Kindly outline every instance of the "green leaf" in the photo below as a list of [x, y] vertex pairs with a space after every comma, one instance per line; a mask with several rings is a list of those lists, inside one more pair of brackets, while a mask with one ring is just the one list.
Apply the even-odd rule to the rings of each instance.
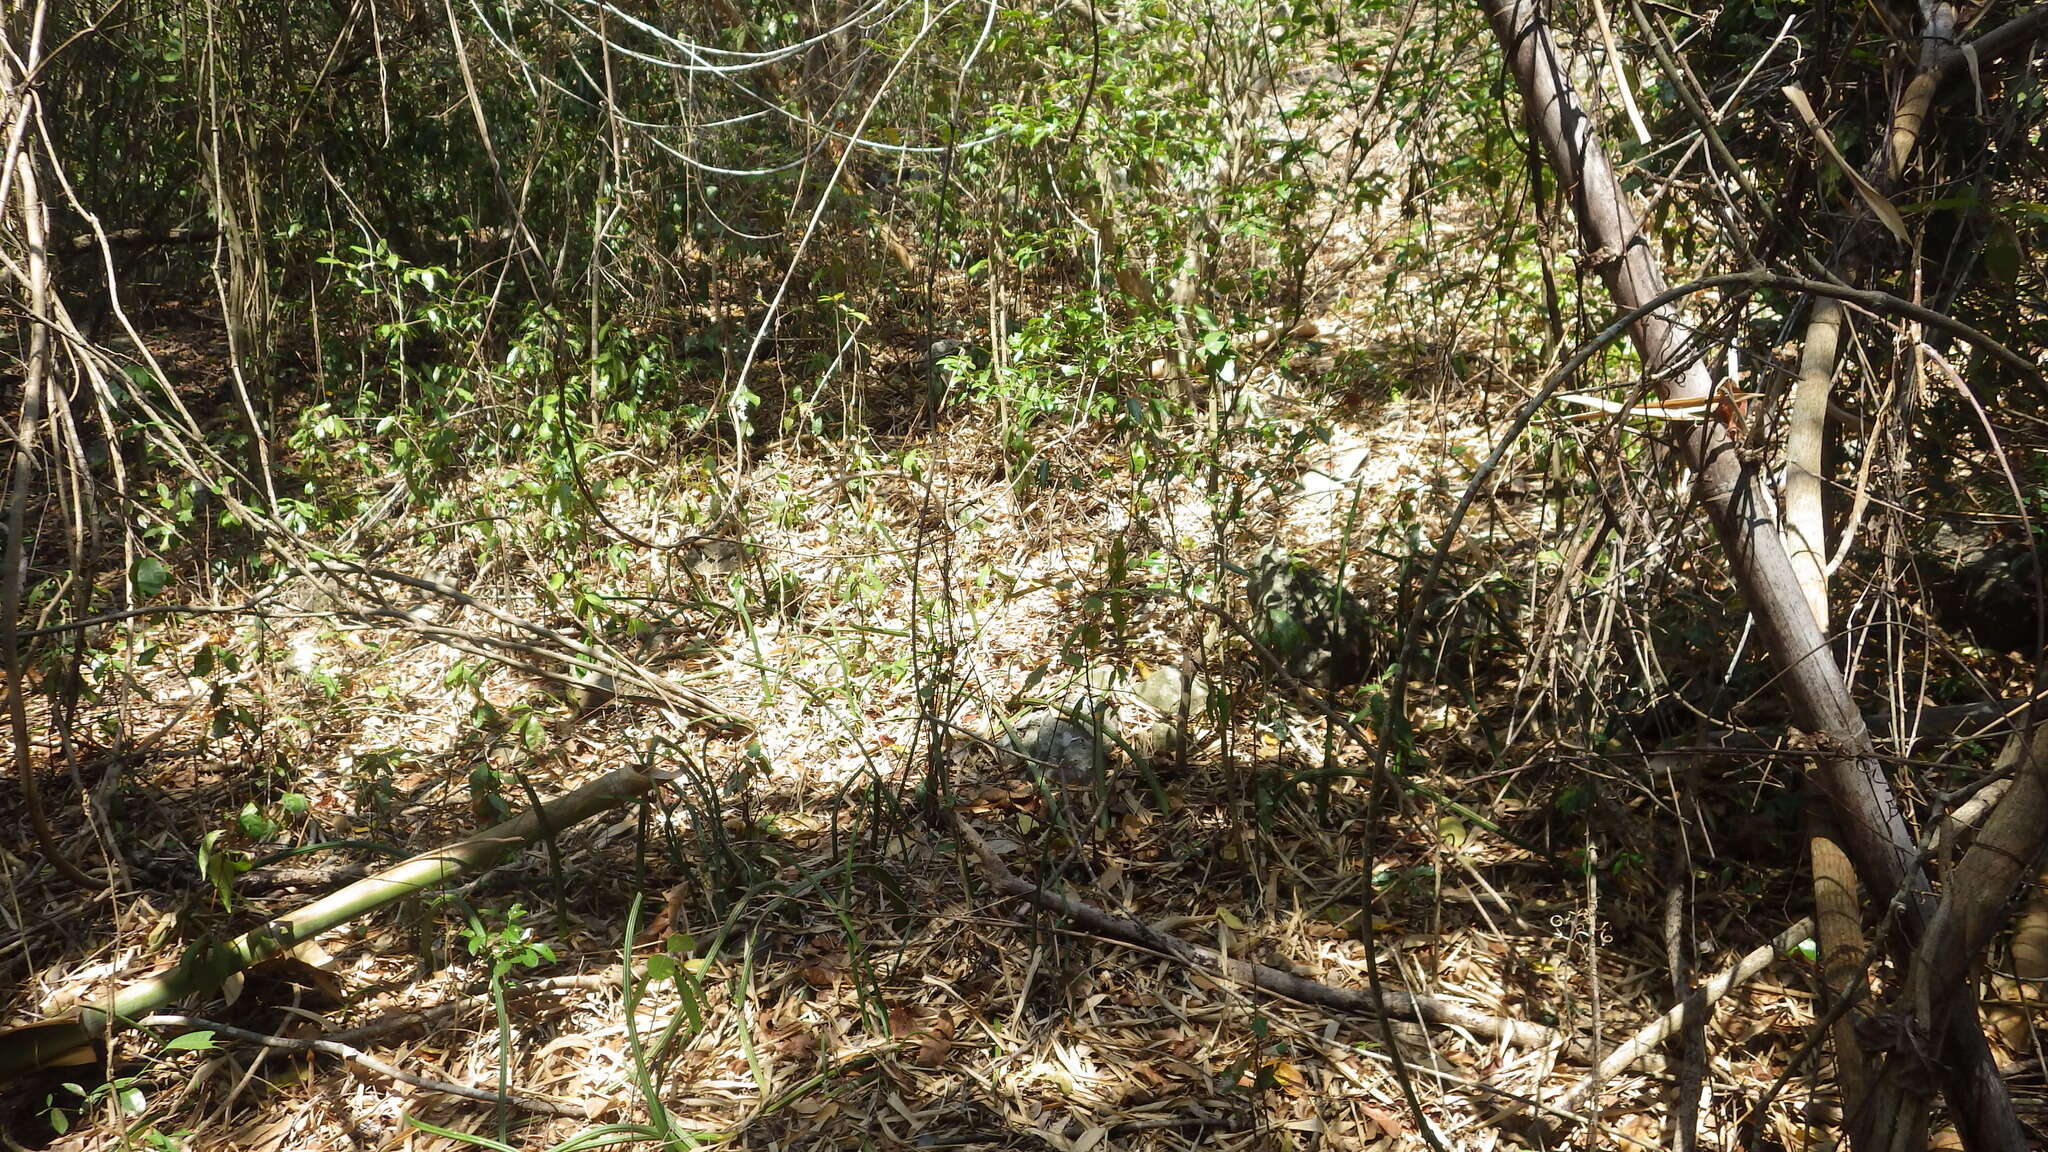
[[244, 835], [253, 840], [265, 840], [277, 833], [278, 825], [265, 814], [252, 802], [244, 805], [237, 818], [239, 826]]
[[1440, 839], [1445, 846], [1455, 850], [1464, 846], [1470, 835], [1468, 827], [1456, 815], [1446, 815], [1439, 818], [1437, 826]]
[[401, 1115], [404, 1122], [417, 1129], [474, 1147], [486, 1149], [492, 1152], [520, 1152], [510, 1145], [476, 1134], [461, 1132], [437, 1126], [406, 1113]]
[[1987, 277], [1996, 283], [2009, 284], [2017, 280], [2024, 263], [2019, 237], [2011, 225], [2001, 220], [1996, 223], [1982, 250], [1982, 260]]
[[168, 583], [170, 574], [166, 566], [158, 559], [152, 556], [144, 556], [136, 562], [131, 573], [132, 586], [139, 597], [150, 598], [159, 594]]
[[210, 1051], [217, 1047], [214, 1041], [215, 1033], [209, 1029], [184, 1034], [173, 1038], [164, 1045], [165, 1051]]

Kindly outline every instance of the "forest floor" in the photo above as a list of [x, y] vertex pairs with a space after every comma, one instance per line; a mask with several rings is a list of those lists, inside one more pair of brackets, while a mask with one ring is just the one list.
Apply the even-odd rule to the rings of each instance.
[[[461, 1132], [535, 1149], [645, 1115], [651, 1091], [678, 1132], [747, 1148], [1410, 1148], [1418, 1132], [1376, 1021], [1276, 997], [1005, 898], [945, 822], [924, 815], [936, 714], [956, 812], [1009, 868], [1114, 915], [1341, 990], [1396, 985], [1488, 1016], [1561, 1027], [1608, 1050], [1671, 1002], [1663, 916], [1671, 878], [1650, 874], [1667, 797], [1621, 789], [1571, 792], [1586, 767], [1568, 746], [1547, 766], [1514, 732], [1530, 701], [1526, 660], [1498, 653], [1464, 674], [1462, 700], [1418, 677], [1420, 728], [1408, 792], [1373, 798], [1371, 757], [1167, 590], [1274, 539], [1310, 559], [1397, 554], [1403, 533], [1434, 529], [1487, 444], [1474, 395], [1441, 400], [1312, 397], [1278, 390], [1257, 397], [1277, 429], [1310, 430], [1283, 490], [1250, 517], [1224, 517], [1196, 485], [1120, 486], [1122, 443], [1082, 428], [1046, 454], [1028, 491], [1005, 474], [989, 412], [970, 411], [890, 445], [915, 475], [800, 440], [771, 447], [725, 480], [764, 516], [722, 534], [743, 550], [688, 543], [656, 469], [604, 487], [607, 520], [673, 547], [590, 546], [586, 571], [651, 629], [631, 642], [638, 660], [747, 720], [744, 738], [690, 731], [651, 702], [582, 707], [529, 676], [487, 668], [419, 634], [338, 617], [319, 589], [283, 586], [261, 622], [171, 617], [138, 629], [129, 733], [170, 728], [153, 747], [94, 759], [82, 782], [125, 848], [122, 896], [85, 904], [13, 890], [5, 964], [17, 1012], [39, 1013], [163, 968], [180, 934], [235, 931], [359, 876], [376, 858], [342, 848], [249, 872], [230, 910], [213, 899], [192, 858], [216, 814], [242, 811], [241, 832], [281, 811], [299, 842], [376, 841], [410, 852], [458, 838], [536, 793], [544, 797], [666, 747], [690, 769], [653, 807], [589, 822], [424, 906], [349, 924], [191, 1013], [268, 1035], [334, 1034], [417, 1076], [544, 1097], [576, 1115], [509, 1114], [299, 1052], [163, 1055], [124, 1037], [116, 1070], [148, 1093], [147, 1130], [203, 1148], [457, 1148]], [[1738, 1125], [1787, 1149], [1811, 1143], [1802, 1079], [1753, 1113], [1814, 1024], [1811, 971], [1782, 959], [1717, 1005], [1701, 1122], [1710, 1147], [1733, 1143]], [[1553, 1102], [1588, 1075], [1585, 1056], [1404, 1020], [1390, 1033], [1422, 1108], [1448, 1147], [1512, 1146], [1531, 1137], [1510, 1115], [1523, 1098]], [[1196, 673], [1219, 706], [1193, 709], [1185, 748], [1140, 763], [1112, 748], [1101, 771], [1076, 779], [989, 753], [1003, 717], [1073, 697], [1083, 677], [1129, 733], [1175, 717], [1146, 706], [1137, 687], [1161, 668]], [[1797, 894], [1764, 887], [1728, 845], [1710, 845], [1685, 888], [1706, 972], [1766, 943], [1803, 915]], [[377, 561], [554, 627], [571, 620], [549, 593], [557, 563], [522, 572], [416, 542], [419, 509], [396, 508], [364, 537], [392, 543]], [[1640, 1066], [1573, 1097], [1584, 1146], [1661, 1146], [1669, 1083]], [[69, 1103], [59, 1079], [14, 1102], [14, 1140], [63, 1149], [120, 1145], [102, 1106], [54, 1141], [44, 1105]], [[1535, 537], [1528, 509], [1498, 504], [1474, 537], [1491, 569]], [[1393, 565], [1366, 563], [1351, 581], [1383, 617], [1391, 611]], [[1104, 580], [1111, 545], [1168, 558], [1163, 570]], [[502, 627], [481, 611], [439, 603], [435, 622], [458, 630]], [[1694, 831], [1741, 840], [1743, 814], [1694, 814]], [[1370, 731], [1370, 686], [1336, 699]], [[1271, 478], [1273, 459], [1249, 443], [1239, 464]], [[1379, 972], [1371, 973], [1361, 920], [1369, 903]], [[1504, 836], [1427, 796], [1485, 813]], [[1634, 859], [1583, 866], [1603, 844]]]
[[[1196, 440], [1199, 465], [1170, 480], [1130, 462], [1139, 439], [1079, 419], [1042, 437], [1020, 468], [998, 407], [923, 408], [916, 373], [876, 371], [864, 431], [761, 441], [717, 467], [630, 443], [586, 465], [602, 514], [568, 530], [541, 511], [493, 513], [522, 476], [490, 467], [451, 477], [433, 505], [368, 471], [344, 478], [375, 499], [347, 536], [376, 566], [461, 592], [371, 580], [340, 590], [304, 576], [253, 588], [194, 559], [191, 600], [260, 610], [137, 620], [116, 659], [78, 672], [107, 700], [72, 723], [77, 771], [46, 790], [86, 802], [109, 836], [59, 818], [88, 864], [118, 872], [117, 895], [89, 900], [8, 874], [0, 974], [13, 1024], [163, 971], [186, 943], [244, 930], [363, 876], [389, 853], [423, 852], [626, 764], [675, 769], [652, 803], [589, 820], [438, 897], [357, 919], [185, 1011], [286, 1040], [340, 1035], [390, 1068], [556, 1106], [493, 1108], [326, 1056], [246, 1045], [175, 1053], [133, 1032], [114, 1038], [112, 1070], [133, 1100], [62, 1071], [12, 1088], [6, 1129], [20, 1146], [363, 1150], [586, 1146], [661, 1116], [668, 1142], [766, 1149], [1380, 1149], [1447, 1147], [1666, 1147], [1679, 1082], [1691, 1084], [1701, 1147], [1810, 1148], [1835, 1138], [1826, 1067], [1805, 1057], [1817, 1018], [1814, 969], [1795, 949], [1755, 966], [1713, 1006], [1692, 1077], [1678, 1076], [1679, 1039], [1604, 1080], [1591, 1066], [1674, 1003], [1673, 955], [1700, 977], [1727, 970], [1804, 920], [1794, 769], [1775, 759], [1611, 753], [1610, 734], [1576, 725], [1557, 687], [1588, 674], [1559, 636], [1585, 624], [1639, 630], [1640, 599], [1566, 595], [1551, 467], [1517, 454], [1484, 486], [1429, 609], [1434, 626], [1407, 674], [1414, 743], [1392, 788], [1375, 787], [1386, 682], [1307, 692], [1270, 674], [1229, 626], [1254, 558], [1269, 542], [1345, 579], [1391, 636], [1404, 559], [1427, 554], [1522, 387], [1380, 324], [1368, 290], [1331, 283], [1322, 315], [1206, 404], [1238, 433]], [[622, 660], [705, 697], [748, 731], [715, 731], [652, 699], [591, 699], [465, 652], [533, 625], [566, 633], [592, 621]], [[1452, 1009], [1426, 1026], [1289, 999], [1001, 892], [962, 826], [1010, 873], [1155, 932], [1346, 992], [1404, 989]], [[997, 752], [1007, 722], [1084, 698], [1127, 734], [1186, 725], [1153, 756], [1110, 746], [1087, 773], [1060, 773]], [[327, 846], [212, 883], [196, 861], [207, 844], [260, 860], [286, 843]], [[1147, 692], [1162, 674], [1197, 677], [1207, 696], [1179, 716]], [[1666, 655], [1705, 668], [1730, 658], [1718, 640]], [[1388, 366], [1355, 387], [1330, 384], [1363, 357]], [[1540, 1026], [1546, 1044], [1501, 1035], [1505, 1021]], [[1531, 1123], [1527, 1100], [1573, 1114]]]

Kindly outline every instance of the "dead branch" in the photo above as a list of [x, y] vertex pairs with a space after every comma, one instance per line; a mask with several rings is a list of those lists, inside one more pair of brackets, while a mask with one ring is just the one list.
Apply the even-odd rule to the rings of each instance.
[[422, 1076], [397, 1067], [349, 1045], [326, 1039], [295, 1039], [261, 1033], [194, 1016], [156, 1013], [138, 1022], [145, 1027], [178, 1029], [182, 1032], [208, 1030], [222, 1036], [276, 1050], [317, 1053], [332, 1056], [376, 1074], [412, 1086], [480, 1102], [510, 1107], [541, 1114], [588, 1118], [592, 1112], [587, 1106], [564, 1103], [518, 1093], [500, 1093]]
[[[37, 455], [48, 405], [63, 403], [63, 393], [51, 383], [52, 354], [48, 324], [53, 294], [47, 255], [48, 210], [39, 193], [32, 157], [24, 150], [9, 153], [19, 205], [18, 217], [27, 251], [22, 288], [34, 323], [30, 324], [21, 403], [14, 438], [6, 511], [6, 541], [0, 559], [0, 657], [4, 657], [8, 719], [14, 746], [14, 766], [23, 802], [39, 851], [65, 882], [80, 888], [96, 888], [101, 883], [83, 871], [62, 848], [50, 823], [40, 788], [40, 766], [34, 763], [26, 701], [26, 686], [18, 633], [28, 558], [26, 508], [38, 471]], [[32, 100], [20, 91], [7, 73], [0, 73], [0, 89], [19, 116], [29, 117]]]
[[1767, 943], [1751, 951], [1689, 996], [1646, 1025], [1600, 1060], [1595, 1069], [1563, 1095], [1557, 1107], [1571, 1110], [1597, 1085], [1616, 1076], [1649, 1054], [1665, 1040], [1703, 1015], [1714, 1003], [1761, 972], [1779, 956], [1788, 955], [1813, 935], [1815, 925], [1811, 917], [1796, 922]]
[[1000, 890], [1067, 918], [1091, 932], [1165, 955], [1186, 965], [1301, 1002], [1359, 1015], [1388, 1016], [1460, 1028], [1486, 1040], [1501, 1040], [1524, 1048], [1559, 1047], [1576, 1058], [1584, 1059], [1584, 1045], [1572, 1043], [1559, 1031], [1539, 1024], [1491, 1015], [1432, 997], [1391, 988], [1378, 1000], [1365, 990], [1336, 988], [1261, 964], [1222, 955], [1132, 920], [1050, 891], [1011, 872], [959, 813], [949, 810], [945, 814], [953, 832], [968, 846], [986, 875]]

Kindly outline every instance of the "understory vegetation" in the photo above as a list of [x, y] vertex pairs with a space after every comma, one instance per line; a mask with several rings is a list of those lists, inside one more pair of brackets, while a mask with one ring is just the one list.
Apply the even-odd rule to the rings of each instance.
[[0, 1131], [10, 1148], [986, 1149], [2015, 1148], [2044, 1140], [2048, 780], [2040, 521], [2048, 511], [2048, 7], [1494, 0], [1466, 5], [1191, 0], [806, 5], [32, 0], [0, 17], [0, 277], [5, 283], [6, 508], [0, 602], [8, 733], [0, 819]]

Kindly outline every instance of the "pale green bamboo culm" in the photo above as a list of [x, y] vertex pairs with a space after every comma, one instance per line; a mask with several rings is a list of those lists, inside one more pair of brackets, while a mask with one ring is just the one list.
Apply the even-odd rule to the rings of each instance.
[[90, 1045], [95, 1039], [188, 996], [215, 990], [232, 974], [284, 952], [366, 912], [441, 885], [494, 863], [546, 833], [555, 833], [648, 792], [662, 778], [628, 766], [613, 771], [539, 807], [451, 845], [419, 854], [222, 944], [196, 947], [172, 970], [129, 987], [104, 1000], [71, 1008], [59, 1016], [0, 1031], [0, 1081], [60, 1062]]

